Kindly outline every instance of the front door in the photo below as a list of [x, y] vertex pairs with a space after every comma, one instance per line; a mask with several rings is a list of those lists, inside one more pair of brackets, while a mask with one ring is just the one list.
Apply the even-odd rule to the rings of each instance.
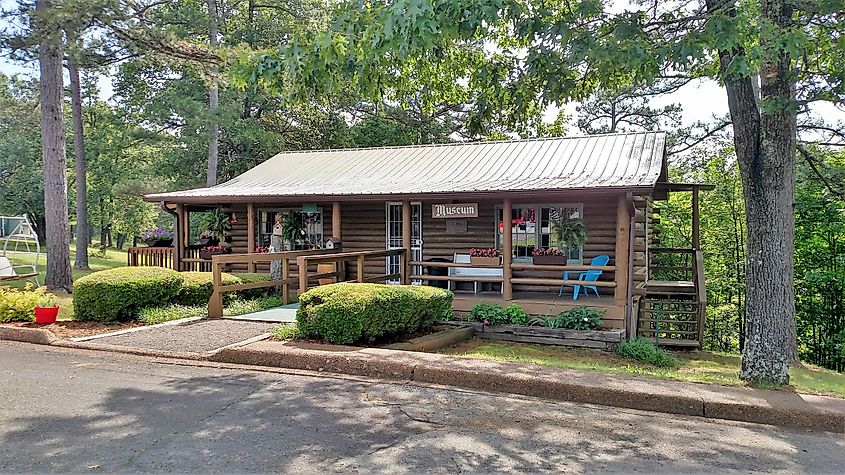
[[[402, 223], [402, 202], [388, 202], [386, 206], [386, 250], [403, 248]], [[420, 202], [411, 202], [411, 259], [415, 261], [422, 261], [422, 207]], [[386, 274], [400, 273], [400, 260], [399, 256], [389, 256], [386, 261]], [[411, 270], [415, 274], [420, 274], [421, 270], [418, 267]], [[399, 279], [393, 279], [388, 283], [399, 283]]]

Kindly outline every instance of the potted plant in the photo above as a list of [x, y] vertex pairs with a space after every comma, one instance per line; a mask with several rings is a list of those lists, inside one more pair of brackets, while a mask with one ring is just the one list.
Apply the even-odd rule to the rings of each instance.
[[[586, 222], [581, 218], [577, 218], [561, 217], [563, 218], [551, 220], [551, 229], [552, 237], [557, 241], [559, 249], [568, 257], [570, 253], [569, 251], [580, 248], [586, 241], [588, 228]], [[567, 258], [567, 263], [573, 264], [575, 262], [570, 262]]]
[[295, 245], [307, 237], [306, 223], [302, 213], [292, 212], [285, 216], [282, 223], [283, 227], [282, 237], [284, 241], [289, 247], [291, 249], [295, 249]]
[[200, 249], [200, 258], [206, 260], [210, 260], [213, 255], [225, 254], [229, 252], [231, 248], [217, 245], [212, 246], [207, 246]]
[[155, 229], [141, 232], [141, 237], [147, 246], [152, 247], [169, 247], [172, 245], [174, 236], [173, 232], [159, 227]]
[[215, 245], [219, 244], [219, 240], [213, 232], [206, 230], [199, 234], [196, 243], [198, 245], [204, 246]]
[[490, 267], [495, 266], [499, 266], [500, 262], [500, 253], [498, 249], [494, 248], [472, 248], [470, 251], [470, 263], [474, 266], [486, 266]]
[[535, 248], [532, 252], [532, 260], [534, 265], [566, 265], [567, 261], [567, 256], [559, 249], [555, 247], [551, 247], [547, 248]]
[[57, 317], [59, 310], [59, 306], [56, 305], [54, 296], [47, 294], [43, 294], [38, 298], [34, 309], [35, 323], [38, 324], [51, 324], [56, 322]]
[[[202, 222], [207, 230], [201, 236], [205, 233], [205, 238], [213, 240], [216, 239], [216, 242], [209, 241], [206, 245], [215, 245], [219, 243], [228, 243], [231, 237], [229, 232], [232, 228], [233, 221], [231, 216], [218, 208], [202, 215]], [[224, 245], [223, 247], [228, 247]]]

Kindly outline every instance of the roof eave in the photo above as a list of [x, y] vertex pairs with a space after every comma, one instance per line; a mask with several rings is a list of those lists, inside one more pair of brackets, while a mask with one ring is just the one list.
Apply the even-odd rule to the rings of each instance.
[[582, 187], [551, 189], [506, 190], [419, 193], [395, 194], [332, 194], [310, 195], [265, 195], [223, 194], [204, 196], [188, 196], [164, 193], [147, 195], [143, 197], [144, 201], [189, 204], [277, 202], [365, 201], [384, 201], [410, 199], [446, 199], [452, 197], [487, 199], [507, 196], [514, 197], [544, 194], [560, 195], [574, 193], [599, 194], [614, 194], [628, 192], [650, 192], [654, 191], [654, 185], [632, 185], [630, 186]]

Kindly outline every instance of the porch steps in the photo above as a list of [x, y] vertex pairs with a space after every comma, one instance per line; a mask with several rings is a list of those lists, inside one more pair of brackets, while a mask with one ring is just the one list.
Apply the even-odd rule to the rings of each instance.
[[697, 349], [700, 345], [698, 340], [699, 332], [698, 324], [699, 306], [695, 284], [689, 281], [670, 281], [650, 280], [645, 283], [645, 295], [640, 301], [638, 319], [638, 335], [653, 341], [660, 346], [689, 349]]

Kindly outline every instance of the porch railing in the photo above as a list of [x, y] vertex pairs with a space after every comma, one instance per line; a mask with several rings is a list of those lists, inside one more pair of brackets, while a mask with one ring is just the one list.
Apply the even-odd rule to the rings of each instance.
[[[510, 284], [517, 284], [539, 286], [584, 285], [585, 283], [576, 279], [519, 277], [505, 276], [503, 271], [503, 276], [473, 276], [417, 274], [411, 275], [409, 279], [416, 280], [460, 282], [504, 283], [506, 278], [510, 277]], [[524, 263], [512, 263], [510, 269], [520, 271], [557, 271], [562, 275], [566, 270], [572, 272], [593, 270], [615, 272], [617, 266], [566, 265], [539, 265]], [[502, 265], [494, 266], [474, 265], [470, 263], [413, 261], [408, 264], [417, 268], [431, 267], [436, 268], [466, 268], [489, 269], [494, 268], [503, 269]], [[616, 288], [616, 281], [592, 281], [588, 283], [597, 287]]]
[[702, 251], [688, 248], [649, 248], [648, 280], [641, 285], [645, 295], [640, 301], [638, 320], [638, 334], [661, 343], [672, 345], [702, 345], [704, 336], [707, 300]]
[[[299, 276], [299, 294], [307, 291], [311, 282], [318, 279], [333, 278], [338, 282], [351, 282], [366, 283], [385, 282], [391, 280], [398, 279], [402, 282], [407, 282], [407, 266], [405, 260], [406, 252], [404, 248], [397, 249], [342, 252], [324, 255], [305, 255], [297, 258], [297, 265]], [[396, 273], [378, 273], [370, 275], [366, 274], [366, 260], [378, 260], [381, 267], [386, 269], [385, 258], [398, 256], [400, 272]], [[313, 274], [308, 272], [309, 266], [314, 264], [335, 264], [335, 270], [328, 272], [317, 272]], [[349, 262], [355, 262], [355, 279], [345, 280], [344, 269]]]
[[[212, 256], [210, 263], [213, 279], [213, 291], [208, 306], [208, 313], [210, 318], [221, 318], [223, 314], [223, 293], [228, 292], [260, 288], [281, 287], [282, 297], [285, 304], [289, 303], [290, 287], [299, 283], [299, 274], [303, 273], [299, 269], [296, 274], [290, 275], [290, 263], [301, 257], [325, 254], [332, 252], [327, 250], [305, 250], [303, 251], [291, 251], [272, 253], [240, 254], [224, 254]], [[223, 267], [228, 264], [247, 264], [270, 263], [280, 260], [281, 268], [281, 275], [279, 279], [239, 284], [231, 284], [223, 285], [222, 280]]]
[[180, 264], [179, 271], [191, 271], [208, 272], [212, 270], [212, 261], [207, 259], [202, 259], [200, 256], [201, 251], [199, 247], [189, 247], [183, 250], [183, 255], [180, 260]]
[[174, 267], [173, 258], [174, 260], [174, 248], [170, 247], [132, 247], [127, 250], [127, 266], [156, 266], [170, 268]]

